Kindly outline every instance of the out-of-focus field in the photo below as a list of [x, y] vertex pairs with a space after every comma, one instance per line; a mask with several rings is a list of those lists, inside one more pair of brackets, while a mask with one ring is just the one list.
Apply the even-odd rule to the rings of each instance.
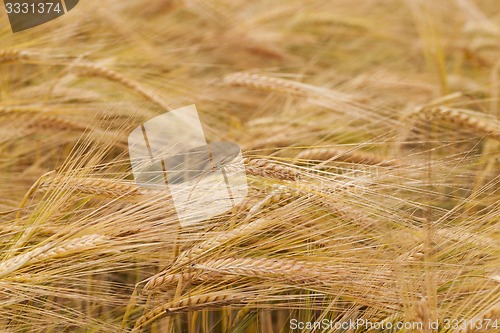
[[[0, 332], [324, 332], [500, 332], [500, 4], [496, 1], [404, 1], [266, 1], [218, 0], [152, 1], [83, 0], [71, 12], [51, 22], [13, 35], [4, 12], [0, 17]], [[233, 210], [193, 226], [180, 228], [171, 199], [162, 194], [135, 186], [126, 145], [129, 132], [144, 122], [166, 111], [196, 103], [208, 142], [227, 141], [239, 144], [245, 157], [249, 188], [248, 197]], [[346, 330], [333, 326], [294, 330], [294, 323], [316, 322], [341, 323], [363, 319], [386, 327], [380, 330], [364, 326]], [[411, 323], [410, 329], [387, 329], [387, 324]]]

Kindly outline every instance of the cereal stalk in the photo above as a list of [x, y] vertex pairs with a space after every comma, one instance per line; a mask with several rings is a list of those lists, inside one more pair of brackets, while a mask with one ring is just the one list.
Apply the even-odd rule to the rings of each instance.
[[258, 176], [265, 177], [269, 177], [284, 180], [289, 180], [294, 181], [300, 179], [300, 175], [298, 171], [290, 167], [285, 166], [272, 162], [262, 159], [245, 159], [245, 169], [248, 174]]
[[98, 65], [94, 64], [79, 64], [74, 67], [75, 73], [81, 76], [98, 77], [106, 79], [110, 81], [115, 82], [124, 86], [147, 99], [152, 101], [156, 104], [165, 109], [169, 109], [169, 106], [160, 98], [156, 96], [151, 92], [142, 86], [138, 83], [110, 69], [102, 67]]
[[[196, 259], [203, 254], [208, 252], [213, 249], [220, 247], [221, 245], [243, 236], [247, 236], [249, 234], [265, 227], [269, 222], [262, 218], [249, 223], [244, 223], [240, 226], [232, 230], [226, 232], [222, 232], [181, 253], [174, 262], [173, 267], [180, 267]], [[165, 270], [149, 278], [143, 290], [147, 291], [165, 283], [165, 281], [169, 281], [173, 278], [167, 276], [168, 274]]]
[[188, 262], [192, 259], [194, 259], [212, 249], [219, 247], [223, 244], [227, 243], [238, 238], [243, 237], [262, 229], [267, 226], [269, 222], [262, 218], [257, 220], [249, 223], [245, 223], [234, 229], [229, 231], [222, 232], [211, 238], [207, 240], [202, 242], [198, 245], [180, 254], [175, 263], [176, 266], [182, 265]]
[[97, 234], [90, 234], [82, 237], [67, 241], [58, 246], [55, 242], [51, 242], [27, 252], [13, 257], [5, 261], [0, 264], [0, 279], [21, 268], [26, 265], [39, 261], [64, 255], [72, 252], [85, 250], [96, 246], [102, 243], [108, 239], [108, 237]]
[[482, 136], [486, 136], [500, 141], [500, 129], [498, 126], [492, 125], [488, 122], [471, 115], [468, 110], [458, 109], [441, 106], [442, 107], [425, 108], [421, 108], [412, 113], [412, 116], [421, 116], [430, 117], [451, 123], [452, 124], [465, 129], [469, 129], [477, 133]]
[[314, 148], [312, 149], [307, 149], [299, 153], [296, 157], [297, 159], [306, 160], [329, 161], [338, 161], [356, 164], [361, 164], [385, 166], [396, 166], [398, 163], [392, 160], [387, 160], [380, 156], [364, 152], [343, 150], [335, 148]]
[[229, 278], [246, 277], [261, 279], [266, 278], [273, 278], [290, 283], [301, 285], [314, 282], [323, 284], [327, 284], [331, 279], [331, 271], [327, 273], [323, 271], [316, 265], [290, 259], [247, 258], [224, 258], [226, 259], [210, 260], [195, 264], [191, 267], [197, 271], [190, 273], [166, 274], [152, 280], [145, 286], [144, 291], [151, 292], [155, 292], [165, 291], [171, 289], [179, 280], [197, 282], [211, 281]]
[[1, 50], [0, 53], [0, 63], [16, 62], [17, 61], [24, 60], [29, 58], [29, 53], [25, 51], [17, 50]]
[[241, 86], [254, 88], [260, 90], [289, 93], [290, 94], [301, 97], [307, 97], [310, 93], [304, 84], [284, 79], [270, 77], [258, 74], [241, 72], [239, 73], [235, 73], [228, 75], [223, 79], [225, 83], [232, 86]]
[[[134, 183], [120, 181], [102, 178], [75, 178], [70, 178], [71, 183], [67, 188], [73, 191], [85, 194], [100, 195], [113, 198], [118, 197], [130, 197], [142, 195], [149, 195], [162, 194], [161, 190], [142, 189]], [[62, 186], [69, 180], [65, 178], [58, 178], [54, 177], [43, 182], [40, 187], [40, 190], [50, 190], [55, 188], [58, 186]]]
[[209, 308], [218, 307], [231, 304], [244, 302], [246, 297], [242, 294], [217, 292], [217, 293], [206, 294], [204, 295], [187, 297], [180, 300], [175, 300], [152, 310], [139, 318], [136, 323], [133, 330], [130, 332], [134, 333], [139, 332], [149, 324], [164, 316], [170, 316], [180, 312], [193, 311]]

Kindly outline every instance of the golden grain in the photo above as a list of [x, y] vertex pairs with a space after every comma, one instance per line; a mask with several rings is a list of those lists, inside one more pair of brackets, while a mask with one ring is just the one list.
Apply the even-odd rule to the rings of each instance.
[[300, 179], [300, 172], [291, 167], [286, 166], [282, 165], [263, 159], [245, 159], [245, 170], [248, 174], [256, 176], [276, 178], [277, 179], [295, 181]]
[[16, 62], [17, 61], [21, 60], [25, 60], [29, 58], [29, 53], [25, 51], [19, 50], [1, 50], [0, 53], [0, 63]]
[[110, 81], [115, 82], [128, 88], [138, 94], [153, 102], [159, 106], [164, 109], [169, 109], [169, 107], [161, 98], [157, 96], [147, 89], [140, 84], [110, 69], [94, 64], [78, 64], [71, 68], [71, 70], [80, 76], [92, 77], [96, 77], [106, 79]]
[[423, 116], [425, 120], [435, 120], [433, 119], [441, 120], [465, 129], [468, 129], [476, 133], [480, 136], [485, 136], [496, 140], [500, 140], [500, 127], [495, 125], [490, 122], [481, 119], [473, 115], [467, 110], [458, 109], [446, 107], [433, 107], [429, 108], [421, 108], [416, 110], [412, 115], [413, 116], [422, 118]]
[[84, 251], [94, 247], [106, 241], [109, 237], [97, 234], [92, 234], [60, 243], [50, 242], [27, 252], [13, 257], [0, 263], [0, 278], [4, 277], [21, 268], [24, 266], [41, 260], [50, 259], [80, 251]]
[[186, 311], [194, 311], [209, 308], [220, 307], [226, 305], [244, 302], [246, 296], [236, 293], [227, 293], [220, 292], [197, 296], [193, 296], [176, 301], [169, 302], [169, 303], [158, 307], [148, 312], [137, 320], [133, 330], [130, 332], [138, 332], [152, 322], [164, 316], [170, 316], [174, 314]]
[[338, 161], [355, 164], [362, 164], [384, 166], [386, 167], [399, 165], [395, 160], [387, 159], [382, 156], [365, 152], [344, 150], [335, 148], [314, 148], [301, 151], [295, 158], [301, 160], [324, 161]]
[[310, 92], [300, 83], [284, 79], [270, 77], [253, 73], [235, 73], [228, 75], [224, 78], [224, 82], [229, 85], [234, 86], [251, 87], [260, 90], [286, 93], [301, 97], [307, 97]]

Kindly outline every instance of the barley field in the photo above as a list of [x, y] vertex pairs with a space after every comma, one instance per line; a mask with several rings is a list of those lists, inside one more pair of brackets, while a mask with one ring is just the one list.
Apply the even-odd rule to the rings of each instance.
[[[415, 332], [500, 333], [500, 2], [491, 0], [357, 0], [252, 0], [82, 0], [71, 12], [37, 27], [13, 34], [4, 11], [0, 16], [0, 332], [161, 333]], [[153, 117], [195, 103], [207, 142], [234, 142], [242, 149], [248, 187], [247, 197], [233, 208], [200, 222], [181, 227], [172, 199], [163, 191], [138, 186], [131, 167], [128, 144], [130, 132]]]

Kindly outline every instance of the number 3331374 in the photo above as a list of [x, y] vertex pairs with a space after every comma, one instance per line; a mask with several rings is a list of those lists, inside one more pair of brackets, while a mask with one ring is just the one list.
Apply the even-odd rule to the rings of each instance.
[[76, 6], [79, 0], [4, 0], [6, 10], [13, 32], [18, 32], [43, 24], [63, 15]]
[[27, 3], [29, 2], [18, 3], [20, 2], [15, 3], [7, 2], [5, 5], [8, 14], [14, 13], [15, 14], [21, 14], [19, 13], [27, 14], [29, 13], [34, 14], [38, 13], [41, 14], [54, 12], [59, 13], [64, 12], [60, 3], [52, 3], [48, 2], [46, 3], [42, 2], [34, 3], [36, 2]]

